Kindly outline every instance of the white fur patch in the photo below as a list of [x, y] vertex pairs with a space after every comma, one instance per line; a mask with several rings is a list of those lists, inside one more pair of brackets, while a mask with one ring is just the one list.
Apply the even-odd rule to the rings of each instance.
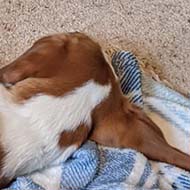
[[[44, 167], [46, 166], [60, 157], [63, 160], [68, 158], [77, 147], [71, 147], [73, 148], [66, 147], [61, 151], [58, 145], [59, 137], [64, 130], [69, 131], [73, 131], [82, 123], [83, 123], [90, 127], [91, 125], [91, 112], [99, 103], [109, 95], [111, 88], [110, 84], [105, 86], [95, 83], [92, 79], [82, 86], [76, 89], [62, 97], [57, 97], [45, 95], [40, 95], [32, 98], [23, 105], [14, 105], [4, 99], [7, 97], [0, 97], [0, 104], [5, 106], [0, 106], [0, 118], [1, 126], [0, 131], [1, 135], [0, 139], [3, 144], [4, 149], [8, 151], [4, 164], [3, 175], [7, 176], [22, 175]], [[0, 91], [0, 96], [3, 94]]]
[[36, 172], [30, 176], [34, 183], [38, 184], [41, 187], [46, 190], [58, 190], [60, 189], [61, 175], [62, 169], [61, 171], [61, 166], [57, 166], [55, 167], [43, 170], [39, 172]]
[[40, 171], [35, 172], [31, 175], [30, 176], [34, 183], [38, 184], [38, 185], [46, 190], [58, 190], [60, 189], [61, 177], [62, 171], [60, 163], [64, 161], [78, 148], [76, 145], [71, 145], [73, 146], [69, 146], [57, 160], [53, 161], [53, 163], [45, 169]]

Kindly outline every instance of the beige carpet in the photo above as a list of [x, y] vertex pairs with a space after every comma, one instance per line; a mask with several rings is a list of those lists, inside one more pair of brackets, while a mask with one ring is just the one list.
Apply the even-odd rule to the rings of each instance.
[[114, 44], [122, 48], [131, 50], [138, 56], [140, 60], [146, 63], [150, 63], [158, 66], [161, 70], [161, 74], [172, 83], [174, 87], [187, 93], [190, 93], [190, 0], [0, 0], [0, 63], [6, 64], [13, 60], [31, 45], [33, 41], [44, 35], [57, 32], [74, 31], [83, 31], [95, 37], [102, 42]]

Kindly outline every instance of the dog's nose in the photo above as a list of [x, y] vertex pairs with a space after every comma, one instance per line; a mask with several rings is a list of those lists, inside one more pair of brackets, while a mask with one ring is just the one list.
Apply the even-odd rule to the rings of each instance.
[[11, 72], [8, 66], [6, 66], [0, 69], [0, 83], [2, 83], [6, 88], [10, 88], [13, 84], [14, 86], [15, 81], [15, 77], [17, 77], [16, 75], [18, 74], [14, 72]]
[[2, 74], [0, 78], [1, 78], [0, 81], [6, 88], [11, 88], [9, 87], [13, 86], [13, 83], [6, 81], [6, 75], [4, 74]]
[[9, 88], [13, 86], [13, 84], [11, 83], [3, 82], [1, 79], [0, 84], [2, 84], [4, 87]]

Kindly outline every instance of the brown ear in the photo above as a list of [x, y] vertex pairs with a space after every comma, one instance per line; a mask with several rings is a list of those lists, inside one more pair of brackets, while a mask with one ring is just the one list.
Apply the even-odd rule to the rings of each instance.
[[0, 82], [5, 83], [7, 83], [14, 84], [31, 76], [35, 71], [35, 69], [33, 65], [25, 61], [16, 61], [4, 67], [0, 70]]

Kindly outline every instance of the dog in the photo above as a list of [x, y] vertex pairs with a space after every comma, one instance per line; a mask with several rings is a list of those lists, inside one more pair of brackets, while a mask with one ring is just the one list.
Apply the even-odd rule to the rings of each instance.
[[18, 176], [25, 175], [44, 168], [54, 162], [64, 161], [78, 148], [88, 139], [90, 139], [102, 145], [121, 148], [132, 148], [142, 153], [150, 159], [172, 164], [190, 171], [190, 156], [170, 146], [166, 141], [161, 131], [145, 114], [142, 110], [129, 103], [127, 99], [123, 96], [112, 69], [105, 59], [102, 52], [100, 45], [85, 34], [75, 32], [73, 33], [65, 33], [44, 37], [35, 42], [32, 47], [17, 59], [8, 65], [0, 69], [0, 148], [0, 188], [5, 187]]

